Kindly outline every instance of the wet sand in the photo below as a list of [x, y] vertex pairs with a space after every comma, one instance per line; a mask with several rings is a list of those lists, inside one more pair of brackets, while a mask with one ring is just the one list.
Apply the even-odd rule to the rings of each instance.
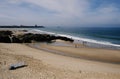
[[47, 51], [52, 53], [61, 55], [71, 57], [82, 59], [97, 61], [102, 62], [109, 63], [120, 64], [120, 50], [104, 49], [96, 48], [92, 48], [84, 46], [80, 44], [76, 44], [72, 43], [59, 40], [57, 41], [56, 42], [51, 44], [43, 43], [37, 43], [29, 44], [30, 47], [36, 48], [42, 50]]

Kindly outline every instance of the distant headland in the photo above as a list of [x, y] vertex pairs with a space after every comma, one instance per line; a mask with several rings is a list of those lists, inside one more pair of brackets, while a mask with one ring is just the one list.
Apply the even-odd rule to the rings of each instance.
[[37, 26], [39, 25], [32, 26], [20, 25], [21, 26], [15, 25], [0, 25], [0, 28], [46, 28], [43, 26]]

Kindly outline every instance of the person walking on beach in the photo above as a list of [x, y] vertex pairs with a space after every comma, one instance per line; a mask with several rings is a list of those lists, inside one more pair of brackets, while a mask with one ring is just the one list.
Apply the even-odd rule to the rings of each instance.
[[75, 44], [75, 48], [77, 48], [77, 44]]
[[85, 40], [84, 42], [83, 40], [83, 44], [85, 47], [87, 42]]

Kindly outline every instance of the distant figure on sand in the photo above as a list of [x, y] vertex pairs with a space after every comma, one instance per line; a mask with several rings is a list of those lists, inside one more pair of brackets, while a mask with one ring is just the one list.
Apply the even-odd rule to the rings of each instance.
[[77, 48], [77, 44], [75, 44], [75, 48]]
[[77, 44], [75, 44], [75, 48], [78, 48], [80, 46]]
[[87, 42], [85, 41], [83, 41], [83, 45], [85, 46]]

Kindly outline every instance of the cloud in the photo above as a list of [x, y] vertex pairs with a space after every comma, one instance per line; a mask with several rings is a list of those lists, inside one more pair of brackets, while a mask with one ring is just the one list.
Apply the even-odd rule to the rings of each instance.
[[65, 14], [72, 15], [76, 15], [77, 14], [78, 16], [78, 12], [80, 16], [80, 13], [84, 13], [83, 12], [87, 6], [87, 1], [85, 0], [34, 0], [36, 1], [32, 0], [26, 0], [26, 1], [35, 5], [37, 5], [51, 11], [55, 12], [59, 14], [63, 14], [61, 15]]
[[96, 10], [95, 11], [91, 11], [87, 12], [87, 13], [81, 20], [84, 25], [85, 23], [88, 24], [111, 24], [112, 23], [113, 24], [120, 23], [120, 19], [118, 17], [120, 16], [120, 12], [118, 8], [112, 5], [107, 5], [100, 7], [96, 8]]
[[[21, 23], [28, 24], [35, 24], [52, 25], [57, 25], [70, 26], [77, 25], [102, 24], [118, 24], [120, 23], [120, 19], [117, 17], [120, 17], [120, 10], [117, 4], [109, 3], [105, 2], [107, 3], [102, 2], [97, 6], [92, 7], [97, 3], [98, 4], [99, 3], [94, 2], [95, 0], [59, 0], [2, 0], [0, 3], [0, 18], [6, 19], [8, 18], [12, 20], [7, 23], [15, 24], [13, 23], [19, 24], [23, 24]], [[2, 20], [0, 23], [2, 24], [3, 22]], [[8, 21], [7, 19], [6, 21]]]

